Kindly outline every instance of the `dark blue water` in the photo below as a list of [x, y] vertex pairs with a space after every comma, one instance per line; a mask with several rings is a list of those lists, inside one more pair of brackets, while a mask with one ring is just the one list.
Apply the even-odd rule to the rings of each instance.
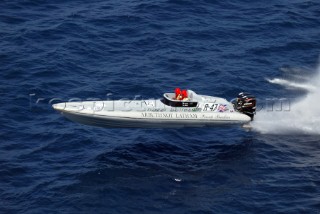
[[176, 87], [189, 88], [200, 94], [215, 95], [232, 99], [239, 91], [249, 91], [262, 100], [267, 97], [302, 97], [304, 92], [292, 91], [270, 83], [265, 79], [281, 76], [281, 68], [313, 68], [317, 66], [320, 47], [320, 2], [315, 0], [269, 1], [195, 1], [187, 0], [137, 1], [133, 0], [119, 1], [88, 1], [4, 0], [0, 8], [0, 137], [0, 213], [320, 213], [320, 135], [279, 134], [263, 134], [238, 127], [171, 129], [108, 129], [86, 126], [70, 122], [52, 110], [49, 101], [54, 98], [66, 101], [73, 98], [84, 99], [92, 98], [107, 99], [112, 92], [112, 99], [129, 98], [140, 95], [144, 98], [156, 98]]

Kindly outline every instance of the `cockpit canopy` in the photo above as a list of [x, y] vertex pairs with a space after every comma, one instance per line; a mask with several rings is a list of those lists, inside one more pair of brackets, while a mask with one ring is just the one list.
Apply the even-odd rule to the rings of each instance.
[[163, 96], [162, 102], [166, 105], [174, 107], [197, 107], [198, 103], [201, 99], [201, 97], [191, 90], [187, 90], [187, 97], [181, 100], [176, 99], [176, 94], [174, 93], [165, 93]]

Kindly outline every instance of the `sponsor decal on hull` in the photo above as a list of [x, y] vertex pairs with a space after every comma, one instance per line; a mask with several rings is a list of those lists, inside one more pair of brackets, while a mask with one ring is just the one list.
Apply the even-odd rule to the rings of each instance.
[[182, 119], [193, 119], [198, 118], [198, 115], [195, 113], [166, 113], [158, 112], [160, 113], [152, 112], [144, 112], [143, 114], [142, 112], [142, 117], [147, 118], [165, 118]]

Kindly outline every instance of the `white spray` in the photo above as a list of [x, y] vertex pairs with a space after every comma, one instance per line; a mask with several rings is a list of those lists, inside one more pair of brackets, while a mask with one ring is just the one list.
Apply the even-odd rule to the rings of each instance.
[[252, 124], [253, 129], [259, 132], [266, 134], [313, 134], [320, 135], [320, 95], [319, 91], [320, 87], [320, 67], [319, 67], [316, 74], [309, 78], [309, 80], [305, 82], [299, 82], [276, 78], [277, 79], [268, 80], [270, 83], [277, 84], [284, 86], [288, 88], [294, 88], [306, 90], [307, 94], [302, 98], [300, 100], [290, 104], [290, 108], [286, 110], [278, 111], [274, 110], [272, 111], [265, 109], [258, 111], [254, 121]]

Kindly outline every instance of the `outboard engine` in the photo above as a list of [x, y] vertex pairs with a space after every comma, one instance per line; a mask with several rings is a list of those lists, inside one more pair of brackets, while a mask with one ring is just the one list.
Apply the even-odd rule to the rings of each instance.
[[249, 93], [242, 92], [238, 94], [237, 98], [232, 101], [232, 103], [234, 106], [235, 110], [237, 110], [237, 111], [247, 115], [253, 120], [254, 116], [254, 115], [256, 112], [256, 98], [252, 95]]

